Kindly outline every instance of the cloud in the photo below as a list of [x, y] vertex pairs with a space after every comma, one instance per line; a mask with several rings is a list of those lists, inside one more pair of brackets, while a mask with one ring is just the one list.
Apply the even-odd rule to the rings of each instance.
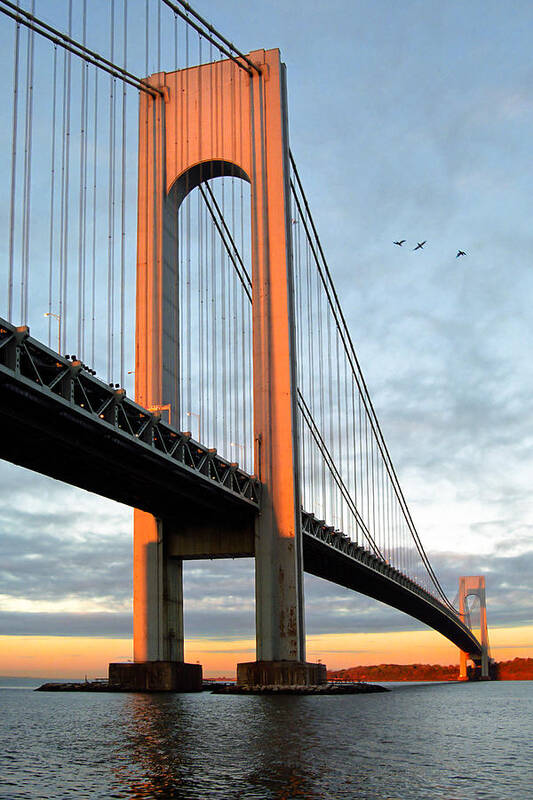
[[59, 613], [28, 613], [0, 611], [0, 635], [54, 636], [127, 638], [131, 638], [133, 627], [133, 618], [131, 614], [115, 613], [102, 613], [98, 614], [90, 613], [77, 614]]
[[[21, 470], [8, 467], [0, 493], [4, 501], [0, 507], [0, 634], [130, 637], [132, 630], [132, 527], [129, 509]], [[481, 518], [478, 513], [471, 525], [470, 541], [489, 539], [491, 546], [486, 552], [464, 552], [448, 546], [430, 552], [431, 561], [450, 599], [456, 594], [459, 574], [486, 574], [489, 626], [530, 623], [533, 619], [533, 554], [530, 525], [510, 522], [509, 516]], [[254, 638], [255, 630], [254, 568], [252, 559], [185, 562], [184, 575], [186, 636], [193, 637]], [[420, 623], [376, 601], [311, 576], [306, 576], [306, 625], [308, 634], [415, 630], [425, 628]], [[21, 506], [19, 488], [31, 484], [31, 501]], [[422, 469], [414, 461], [410, 469]], [[435, 513], [428, 500], [429, 513]]]
[[[254, 570], [252, 559], [226, 561], [186, 562], [184, 566], [184, 600], [186, 636], [196, 638], [225, 638], [229, 640], [255, 637]], [[450, 552], [431, 554], [431, 561], [450, 599], [456, 594], [460, 574], [485, 574], [487, 579], [488, 620], [490, 625], [504, 626], [531, 623], [533, 619], [531, 599], [533, 591], [533, 549], [518, 555], [507, 557], [491, 554], [481, 556]], [[114, 580], [117, 586], [116, 595], [110, 595], [107, 612], [72, 613], [65, 607], [64, 612], [47, 613], [0, 610], [0, 634], [105, 636], [130, 638], [132, 630], [132, 615], [123, 610], [131, 598], [131, 564], [124, 562], [110, 579], [105, 565], [101, 564], [102, 575], [94, 564], [91, 568], [94, 585], [101, 597], [101, 586]], [[421, 630], [424, 626], [406, 615], [369, 598], [312, 576], [305, 576], [306, 625], [308, 634], [375, 632]], [[67, 594], [60, 595], [55, 599], [66, 606], [73, 595], [84, 601], [91, 601], [86, 575], [82, 574], [78, 593], [75, 577], [70, 577]], [[41, 577], [36, 576], [33, 590], [38, 596]], [[16, 587], [11, 597], [20, 598], [22, 593]], [[57, 554], [60, 561], [63, 554], [61, 548]], [[46, 594], [46, 580], [41, 591]]]

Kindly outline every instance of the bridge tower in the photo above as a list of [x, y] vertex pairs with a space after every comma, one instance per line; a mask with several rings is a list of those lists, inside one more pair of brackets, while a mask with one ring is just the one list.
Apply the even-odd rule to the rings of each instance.
[[[488, 634], [486, 608], [486, 588], [484, 576], [461, 576], [459, 584], [459, 610], [462, 621], [465, 622], [466, 603], [468, 596], [478, 596], [480, 603], [480, 635], [482, 651], [481, 658], [481, 678], [489, 680], [489, 657]], [[467, 652], [460, 650], [460, 667], [459, 680], [467, 680], [467, 661], [469, 657], [478, 662], [478, 657], [475, 658]]]
[[[206, 178], [235, 174], [251, 184], [253, 335], [254, 471], [261, 484], [260, 512], [251, 531], [249, 553], [255, 556], [257, 661], [238, 665], [238, 682], [260, 684], [307, 684], [325, 681], [325, 666], [306, 663], [303, 594], [303, 569], [295, 381], [293, 280], [292, 276], [288, 130], [285, 69], [278, 50], [258, 50], [247, 56], [257, 69], [245, 71], [230, 59], [169, 73], [159, 73], [145, 80], [155, 95], [141, 94], [140, 114], [136, 353], [136, 400], [145, 407], [170, 406], [172, 420], [179, 420], [178, 308], [172, 300], [177, 282], [178, 229], [177, 212], [186, 195]], [[152, 662], [183, 663], [182, 558], [188, 554], [175, 543], [180, 521], [160, 520], [136, 510], [134, 522], [134, 661], [148, 670]], [[203, 551], [197, 537], [204, 536], [203, 556], [222, 554], [209, 551], [218, 524], [202, 519], [202, 512], [197, 510], [196, 552]], [[230, 534], [222, 546], [225, 556], [234, 553]]]

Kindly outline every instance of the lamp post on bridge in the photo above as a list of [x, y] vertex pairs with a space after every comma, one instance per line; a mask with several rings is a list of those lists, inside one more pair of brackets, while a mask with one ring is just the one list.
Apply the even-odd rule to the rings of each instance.
[[153, 413], [153, 411], [157, 413], [163, 411], [168, 411], [168, 424], [171, 425], [171, 404], [156, 404], [149, 406], [148, 410]]
[[240, 461], [241, 466], [241, 468], [244, 462], [245, 450], [244, 445], [241, 444], [236, 442], [229, 442], [230, 446], [239, 448], [241, 452], [241, 463]]
[[46, 312], [43, 317], [51, 317], [55, 318], [58, 322], [58, 353], [61, 353], [61, 315], [51, 312]]
[[186, 416], [191, 417], [196, 417], [198, 421], [198, 440], [200, 443], [201, 439], [201, 414], [199, 413], [194, 412], [190, 411], [186, 411]]

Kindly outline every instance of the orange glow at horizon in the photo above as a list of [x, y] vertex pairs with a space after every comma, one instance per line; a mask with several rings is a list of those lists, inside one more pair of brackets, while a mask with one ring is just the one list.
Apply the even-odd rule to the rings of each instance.
[[[41, 636], [0, 636], [0, 675], [76, 679], [106, 677], [109, 662], [131, 660], [133, 656], [132, 639]], [[307, 656], [309, 661], [322, 661], [330, 669], [339, 669], [359, 665], [386, 663], [426, 663], [459, 664], [459, 650], [437, 633], [432, 631], [411, 631], [406, 632], [363, 634], [333, 634], [311, 635], [307, 637]], [[205, 677], [234, 676], [237, 662], [255, 660], [255, 639], [234, 640], [197, 638], [185, 640], [185, 660], [194, 663], [198, 661], [203, 665]], [[492, 657], [499, 661], [533, 656], [533, 625], [510, 628], [490, 628]]]

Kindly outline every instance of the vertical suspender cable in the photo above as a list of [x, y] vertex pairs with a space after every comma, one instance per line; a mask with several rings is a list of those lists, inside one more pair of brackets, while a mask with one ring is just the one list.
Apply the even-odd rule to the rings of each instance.
[[199, 406], [203, 399], [203, 338], [202, 334], [203, 318], [203, 272], [202, 268], [203, 254], [203, 227], [201, 197], [199, 191], [197, 194], [197, 225], [198, 233], [197, 256], [197, 274], [198, 296], [198, 310], [197, 314], [198, 324], [197, 339], [198, 337], [198, 350], [197, 359], [198, 367], [199, 389], [198, 400], [197, 404], [198, 410], [198, 439], [201, 439], [200, 428], [200, 422], [202, 410]]
[[390, 548], [392, 556], [392, 562], [393, 566], [397, 567], [397, 553], [395, 548], [394, 535], [394, 528], [392, 520], [391, 493], [391, 485], [389, 480], [387, 478], [387, 523], [389, 532]]
[[[234, 374], [233, 388], [234, 400], [234, 426], [236, 441], [243, 448], [245, 444], [242, 435], [240, 422], [239, 395], [239, 354], [238, 307], [238, 301], [239, 295], [242, 291], [242, 286], [239, 290], [238, 278], [233, 271], [232, 277], [233, 297], [233, 318], [232, 322], [233, 330], [233, 363], [232, 367]], [[239, 448], [239, 463], [242, 465], [244, 450]], [[233, 186], [233, 178], [230, 178], [230, 185]], [[235, 229], [232, 225], [232, 233]]]
[[[199, 260], [199, 356], [200, 373], [198, 403], [198, 440], [202, 439], [205, 396], [204, 392], [205, 374], [205, 365], [204, 306], [205, 281], [204, 277], [205, 255], [204, 227], [205, 221], [204, 207], [201, 201], [201, 196], [198, 191]], [[198, 129], [202, 131], [202, 101], [203, 97], [202, 72], [199, 71]], [[202, 63], [202, 43], [201, 36], [198, 36], [198, 64]], [[200, 182], [204, 179], [201, 166]]]
[[[320, 285], [317, 281], [318, 330], [319, 342], [319, 377], [320, 381], [319, 392], [319, 422], [321, 430], [325, 430], [324, 405], [325, 387], [324, 370], [325, 372], [324, 355], [324, 340], [323, 321], [324, 317], [323, 313], [323, 296], [320, 289]], [[325, 520], [326, 510], [326, 462], [322, 457], [321, 462], [322, 466], [321, 475], [321, 515]]]
[[[211, 361], [210, 366], [211, 376], [210, 387], [212, 408], [211, 413], [213, 428], [212, 438], [211, 441], [214, 447], [218, 447], [218, 411], [217, 384], [218, 362], [217, 333], [217, 272], [219, 272], [217, 261], [216, 232], [214, 220], [211, 220], [211, 329], [210, 333], [211, 345]], [[221, 261], [220, 270], [223, 269], [224, 249], [223, 244], [219, 255]]]
[[[346, 465], [347, 481], [350, 493], [353, 497], [354, 492], [353, 487], [352, 471], [353, 463], [351, 444], [352, 444], [352, 438], [353, 416], [349, 416], [348, 399], [348, 382], [347, 359], [343, 356], [343, 363], [344, 367], [343, 374], [344, 400], [344, 417], [345, 421], [344, 430], [340, 434], [345, 436], [346, 452]], [[350, 526], [350, 521], [346, 522]]]
[[51, 331], [53, 299], [53, 277], [54, 239], [55, 230], [54, 225], [55, 167], [56, 131], [56, 114], [57, 92], [57, 45], [55, 45], [53, 53], [52, 106], [51, 145], [50, 161], [51, 165], [50, 194], [50, 215], [49, 238], [49, 270], [48, 293], [48, 346], [51, 347]]
[[68, 54], [65, 50], [63, 56], [63, 76], [62, 99], [61, 147], [60, 208], [59, 262], [58, 312], [61, 321], [64, 317], [63, 312], [64, 298], [63, 293], [64, 279], [63, 277], [65, 265], [65, 236], [64, 232], [65, 224], [65, 187], [66, 154], [67, 132], [66, 110], [67, 106], [66, 98], [67, 88], [67, 60]]
[[[331, 315], [327, 312], [327, 375], [328, 397], [329, 434], [328, 439], [329, 448], [333, 450], [333, 391], [332, 368], [331, 319]], [[329, 484], [329, 503], [328, 510], [332, 517], [335, 524], [333, 516], [334, 512], [334, 490], [332, 481], [330, 475]]]
[[[304, 374], [303, 369], [305, 361], [304, 356], [304, 344], [305, 340], [304, 329], [304, 320], [305, 318], [303, 308], [304, 301], [300, 244], [296, 230], [293, 233], [293, 252], [295, 283], [295, 302], [297, 321], [296, 327], [297, 333], [297, 344], [296, 349], [298, 386], [304, 387]], [[300, 448], [302, 493], [302, 501], [305, 505], [307, 501], [305, 490], [308, 470], [307, 468], [308, 458], [306, 458], [306, 437], [307, 433], [306, 428], [302, 428], [300, 432], [301, 436]], [[293, 207], [291, 220], [294, 228], [299, 224], [296, 218], [296, 213]]]
[[[350, 373], [349, 378], [351, 389], [351, 406], [350, 417], [352, 421], [352, 449], [351, 460], [353, 461], [352, 465], [353, 483], [354, 501], [356, 508], [359, 508], [358, 501], [358, 487], [357, 482], [358, 476], [357, 453], [357, 421], [355, 403], [355, 383], [351, 374]], [[355, 541], [358, 542], [358, 527], [356, 522], [355, 533]]]
[[[121, 131], [121, 231], [120, 254], [120, 386], [124, 388], [125, 382], [125, 258], [126, 236], [126, 148], [127, 133], [126, 83], [122, 81], [122, 108]], [[128, 45], [127, 28], [128, 24], [127, 7], [127, 0], [124, 0], [123, 11], [123, 60], [124, 70], [127, 70], [127, 49]]]
[[[176, 261], [173, 267], [173, 310], [174, 332], [174, 353], [172, 395], [168, 402], [172, 403], [174, 413], [173, 424], [178, 425], [182, 414], [181, 377], [182, 368], [181, 363], [182, 321], [182, 306], [180, 300], [181, 287], [180, 258], [181, 241], [178, 227]], [[174, 57], [175, 69], [178, 70], [178, 31], [177, 16], [174, 11]], [[175, 156], [177, 162], [178, 132], [178, 103], [174, 102], [174, 144]]]
[[83, 357], [86, 358], [87, 348], [87, 280], [87, 240], [88, 224], [87, 213], [88, 183], [88, 166], [89, 162], [88, 149], [89, 100], [89, 65], [86, 65], [84, 76], [84, 137], [83, 156], [84, 166], [83, 173], [84, 177], [83, 192], [83, 209], [82, 214], [83, 218], [82, 235], [83, 239], [82, 244], [82, 271], [83, 275], [82, 288], [82, 343]]
[[157, 72], [160, 73], [161, 71], [161, 6], [161, 2], [158, 2], [157, 5]]
[[8, 308], [7, 315], [9, 320], [13, 321], [13, 294], [14, 272], [14, 244], [15, 222], [16, 178], [17, 144], [18, 126], [18, 92], [19, 70], [20, 25], [17, 21], [15, 28], [14, 56], [13, 79], [13, 101], [12, 134], [11, 177], [10, 200], [9, 250], [8, 304]]
[[[177, 244], [176, 263], [174, 269], [174, 298], [175, 304], [174, 319], [175, 323], [174, 382], [173, 390], [175, 409], [174, 425], [179, 426], [183, 408], [182, 375], [181, 361], [182, 355], [181, 350], [184, 336], [183, 319], [184, 310], [182, 257], [183, 215], [178, 209], [177, 230]], [[177, 164], [178, 158], [178, 102], [174, 102], [174, 156]], [[178, 70], [178, 17], [174, 11], [173, 15], [174, 31], [174, 69]]]
[[[115, 192], [115, 141], [116, 131], [115, 116], [116, 112], [115, 97], [115, 77], [110, 75], [109, 119], [108, 209], [108, 255], [107, 298], [107, 376], [108, 382], [112, 382], [114, 371], [114, 309], [115, 291], [114, 270], [115, 266], [114, 261]], [[115, 0], [111, 0], [110, 17], [110, 57], [113, 61], [114, 50]]]
[[149, 23], [150, 19], [149, 8], [149, 0], [146, 0], [145, 7], [145, 76], [148, 77], [150, 73], [149, 62], [149, 38], [150, 32]]
[[[335, 337], [335, 342], [336, 352], [335, 356], [336, 368], [336, 405], [337, 415], [336, 436], [335, 459], [339, 465], [343, 473], [343, 453], [342, 442], [341, 419], [341, 396], [340, 373], [339, 335], [336, 332]], [[343, 506], [342, 499], [342, 495], [337, 490], [337, 495], [339, 499], [340, 510], [339, 528], [343, 531], [343, 523], [342, 510]]]
[[[312, 409], [314, 409], [314, 367], [315, 363], [314, 354], [314, 335], [312, 315], [312, 279], [309, 246], [307, 238], [302, 236], [301, 225], [292, 226], [297, 228], [296, 234], [299, 244], [300, 253], [303, 254], [303, 249], [301, 245], [302, 238], [304, 239], [305, 251], [306, 284], [307, 300], [307, 309], [306, 320], [308, 344], [308, 383], [309, 385], [308, 394]], [[312, 456], [314, 450], [311, 432], [309, 431], [308, 435], [309, 439], [309, 465], [307, 477], [309, 484], [309, 498], [310, 506], [314, 509], [314, 473], [313, 464], [314, 460]]]
[[97, 179], [98, 173], [97, 169], [98, 153], [98, 69], [95, 69], [94, 74], [95, 81], [94, 86], [94, 117], [93, 121], [94, 131], [93, 156], [92, 203], [92, 254], [91, 277], [91, 364], [95, 364], [95, 338], [96, 316], [96, 256], [97, 228]]
[[[87, 66], [82, 59], [81, 64], [81, 96], [80, 119], [80, 167], [78, 245], [78, 290], [77, 351], [79, 359], [84, 357], [84, 311], [85, 289], [85, 206], [86, 162], [86, 80]], [[86, 0], [83, 0], [82, 19], [82, 39], [84, 46], [86, 41]]]
[[[63, 307], [60, 313], [63, 336], [63, 348], [65, 345], [67, 334], [68, 312], [68, 285], [69, 231], [70, 191], [70, 126], [71, 104], [71, 58], [70, 53], [67, 55], [66, 74], [66, 108], [65, 112], [66, 126], [65, 161], [65, 193], [64, 216], [64, 237], [63, 254], [64, 258], [63, 269]], [[69, 0], [69, 13], [68, 32], [70, 37], [72, 33], [73, 11], [72, 4], [72, 0]]]
[[[64, 57], [63, 92], [62, 149], [61, 194], [60, 253], [59, 302], [59, 316], [61, 321], [62, 339], [61, 344], [64, 349], [67, 338], [67, 332], [68, 310], [67, 306], [68, 286], [68, 257], [69, 235], [70, 155], [70, 115], [71, 71], [71, 53], [65, 50]], [[68, 32], [70, 37], [72, 30], [72, 0], [69, 0], [68, 25]]]
[[384, 487], [384, 472], [383, 463], [380, 458], [378, 462], [379, 468], [378, 473], [380, 482], [379, 491], [379, 495], [380, 525], [381, 525], [383, 540], [383, 552], [388, 563], [390, 563], [390, 549], [388, 545], [388, 533], [386, 525]]
[[[304, 343], [305, 339], [304, 330], [304, 304], [300, 241], [297, 235], [297, 231], [294, 231], [293, 240], [293, 251], [295, 283], [295, 304], [297, 312], [297, 346], [296, 350], [297, 366], [297, 374], [298, 386], [304, 387], [304, 374], [303, 370], [305, 362], [304, 355]], [[306, 428], [302, 428], [300, 432], [301, 438], [300, 454], [301, 462], [302, 497], [304, 504], [307, 503], [304, 492], [307, 474], [306, 443], [305, 445]], [[293, 201], [292, 221], [293, 227], [298, 228], [297, 212], [294, 209], [294, 203]]]
[[[228, 361], [227, 351], [228, 333], [227, 285], [229, 278], [229, 265], [224, 257], [224, 247], [221, 240], [221, 286], [220, 290], [221, 302], [221, 357], [220, 359], [222, 372], [221, 377], [222, 399], [222, 437], [223, 447], [230, 451], [230, 427], [228, 424], [228, 418], [231, 411], [231, 405], [228, 413], [228, 369], [227, 365]], [[238, 460], [238, 457], [232, 455], [232, 460]], [[228, 274], [225, 273], [228, 268]]]
[[366, 412], [364, 414], [365, 438], [365, 444], [364, 448], [365, 458], [365, 476], [366, 498], [366, 516], [365, 520], [367, 525], [368, 530], [375, 534], [372, 530], [370, 508], [370, 491], [369, 468], [369, 454], [368, 431], [368, 418]]
[[[207, 432], [211, 446], [216, 446], [216, 422], [215, 399], [215, 385], [213, 381], [213, 375], [215, 371], [215, 338], [213, 334], [213, 321], [216, 329], [216, 320], [217, 314], [215, 296], [216, 256], [216, 234], [214, 220], [212, 219], [208, 222], [211, 235], [206, 242], [206, 247], [211, 249], [209, 260], [211, 267], [210, 271], [206, 269], [206, 278], [210, 286], [210, 310], [206, 315], [207, 366], [206, 375], [206, 387], [207, 417], [211, 423], [211, 433]], [[209, 86], [208, 95], [210, 99], [209, 132], [211, 143], [210, 152], [214, 152], [214, 107], [216, 102], [213, 83], [213, 67], [209, 72]], [[209, 175], [205, 175], [206, 185], [208, 180], [213, 178], [213, 165], [211, 164], [209, 170]], [[213, 62], [212, 51], [212, 43], [209, 42], [209, 61]], [[224, 251], [221, 247], [221, 267], [224, 260]], [[211, 325], [209, 325], [209, 314], [212, 314]], [[200, 58], [199, 63], [203, 63]]]
[[380, 472], [380, 496], [381, 518], [381, 522], [383, 533], [384, 544], [383, 545], [383, 551], [386, 555], [387, 562], [390, 563], [390, 552], [388, 530], [386, 522], [385, 482], [384, 481], [384, 465], [382, 459], [379, 460]]
[[363, 468], [364, 464], [363, 457], [363, 442], [362, 438], [363, 434], [362, 421], [362, 406], [360, 394], [358, 392], [358, 427], [359, 461], [360, 496], [361, 500], [361, 511], [363, 512], [364, 506], [365, 489], [364, 478], [364, 472]]
[[[235, 377], [234, 381], [236, 420], [237, 425], [235, 433], [237, 442], [241, 443], [243, 446], [239, 453], [239, 464], [244, 467], [245, 446], [246, 442], [242, 429], [244, 421], [242, 417], [241, 396], [241, 379], [239, 366], [241, 347], [241, 330], [239, 324], [239, 320], [242, 327], [242, 320], [240, 320], [239, 305], [239, 299], [242, 294], [242, 289], [239, 293], [236, 281], [236, 276], [234, 276], [235, 291], [234, 292], [234, 312], [235, 316], [234, 333], [235, 340], [234, 355], [234, 363]], [[229, 177], [230, 185], [231, 211], [231, 225], [232, 239], [234, 242], [235, 232], [235, 179], [233, 174]], [[234, 108], [232, 108], [232, 132], [234, 129], [235, 122], [234, 115]], [[223, 100], [221, 95], [219, 101], [221, 108]]]
[[[192, 348], [193, 344], [192, 313], [191, 260], [192, 256], [191, 249], [191, 199], [188, 192], [189, 186], [189, 178], [187, 174], [186, 181], [186, 232], [185, 236], [186, 242], [187, 300], [186, 304], [188, 327], [186, 360], [187, 362], [187, 405], [188, 413], [191, 413], [192, 403], [192, 377], [191, 373], [192, 365]], [[186, 95], [188, 95], [189, 85], [189, 26], [185, 25], [185, 64], [186, 68], [185, 79]], [[189, 106], [187, 103], [184, 118], [185, 131], [184, 129], [186, 163], [188, 163], [189, 151]]]
[[193, 343], [192, 314], [191, 257], [192, 259], [191, 246], [191, 200], [190, 195], [187, 195], [185, 200], [186, 206], [186, 275], [187, 297], [186, 303], [188, 327], [188, 334], [186, 338], [187, 344], [187, 351], [186, 355], [187, 361], [187, 368], [186, 372], [187, 378], [187, 405], [188, 413], [191, 413], [192, 403], [192, 349]]
[[[28, 28], [27, 47], [26, 80], [25, 142], [24, 157], [23, 206], [22, 239], [21, 301], [21, 322], [26, 325], [28, 321], [28, 293], [29, 271], [30, 225], [31, 213], [31, 176], [32, 142], [33, 124], [32, 126], [33, 107], [34, 39], [34, 32]], [[35, 0], [32, 0], [31, 11], [34, 12]]]

